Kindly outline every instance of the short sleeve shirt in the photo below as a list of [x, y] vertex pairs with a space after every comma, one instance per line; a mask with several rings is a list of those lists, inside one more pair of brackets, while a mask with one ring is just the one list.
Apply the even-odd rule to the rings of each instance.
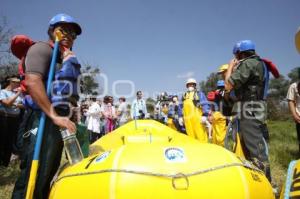
[[49, 44], [44, 42], [37, 42], [37, 43], [30, 47], [28, 51], [26, 56], [25, 63], [26, 68], [25, 71], [27, 75], [29, 73], [41, 75], [43, 79], [47, 78], [47, 76], [52, 56], [52, 51], [53, 51]]
[[300, 117], [300, 97], [297, 87], [298, 82], [294, 82], [296, 83], [291, 84], [288, 90], [287, 95], [287, 100], [292, 101], [295, 103], [296, 111], [296, 112]]

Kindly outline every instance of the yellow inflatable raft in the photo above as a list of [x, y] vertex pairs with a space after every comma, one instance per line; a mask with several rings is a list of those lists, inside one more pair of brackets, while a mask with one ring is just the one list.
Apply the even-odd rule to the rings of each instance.
[[248, 162], [242, 161], [229, 151], [219, 146], [211, 144], [204, 144], [194, 139], [180, 133], [158, 122], [150, 120], [140, 120], [138, 121], [133, 121], [123, 126], [103, 137], [91, 146], [92, 154], [81, 162], [63, 169], [55, 180], [52, 186], [50, 196], [51, 199], [75, 198], [108, 199], [198, 199], [202, 198], [217, 199], [227, 198], [238, 199], [250, 198], [259, 199], [269, 199], [274, 198], [271, 186], [263, 173]]

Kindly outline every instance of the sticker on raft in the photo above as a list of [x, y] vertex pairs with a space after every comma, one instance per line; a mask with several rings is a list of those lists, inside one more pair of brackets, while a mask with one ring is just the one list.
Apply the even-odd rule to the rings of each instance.
[[112, 152], [108, 151], [106, 152], [105, 152], [95, 159], [95, 163], [100, 163], [104, 161], [109, 155], [109, 154]]
[[164, 151], [165, 157], [167, 162], [177, 163], [186, 162], [186, 158], [184, 152], [184, 150], [180, 148], [174, 147], [170, 148], [165, 149], [165, 153]]

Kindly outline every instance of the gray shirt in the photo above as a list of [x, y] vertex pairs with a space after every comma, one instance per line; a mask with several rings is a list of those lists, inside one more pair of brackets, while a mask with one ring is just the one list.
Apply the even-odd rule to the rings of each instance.
[[41, 75], [43, 79], [47, 78], [50, 64], [51, 63], [52, 53], [53, 50], [49, 44], [45, 42], [37, 42], [37, 43], [30, 47], [27, 53], [25, 61], [25, 71], [27, 75], [29, 73]]

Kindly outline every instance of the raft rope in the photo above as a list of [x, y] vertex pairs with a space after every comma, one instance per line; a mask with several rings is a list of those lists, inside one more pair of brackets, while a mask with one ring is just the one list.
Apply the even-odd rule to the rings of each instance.
[[[253, 165], [249, 162], [245, 160], [241, 163], [233, 163], [221, 165], [201, 170], [189, 173], [183, 174], [185, 173], [170, 174], [166, 174], [153, 172], [145, 171], [140, 171], [125, 169], [105, 169], [87, 172], [76, 173], [72, 174], [63, 175], [63, 176], [57, 178], [54, 182], [56, 183], [61, 180], [65, 178], [80, 176], [90, 175], [97, 174], [113, 172], [120, 173], [124, 173], [137, 174], [151, 176], [160, 177], [171, 178], [172, 180], [172, 184], [174, 189], [187, 189], [189, 185], [189, 182], [188, 177], [190, 177], [196, 175], [204, 174], [210, 172], [226, 168], [240, 166], [256, 171], [262, 173], [262, 171]], [[187, 186], [186, 188], [180, 188], [176, 187], [175, 182], [178, 179], [185, 179]]]

